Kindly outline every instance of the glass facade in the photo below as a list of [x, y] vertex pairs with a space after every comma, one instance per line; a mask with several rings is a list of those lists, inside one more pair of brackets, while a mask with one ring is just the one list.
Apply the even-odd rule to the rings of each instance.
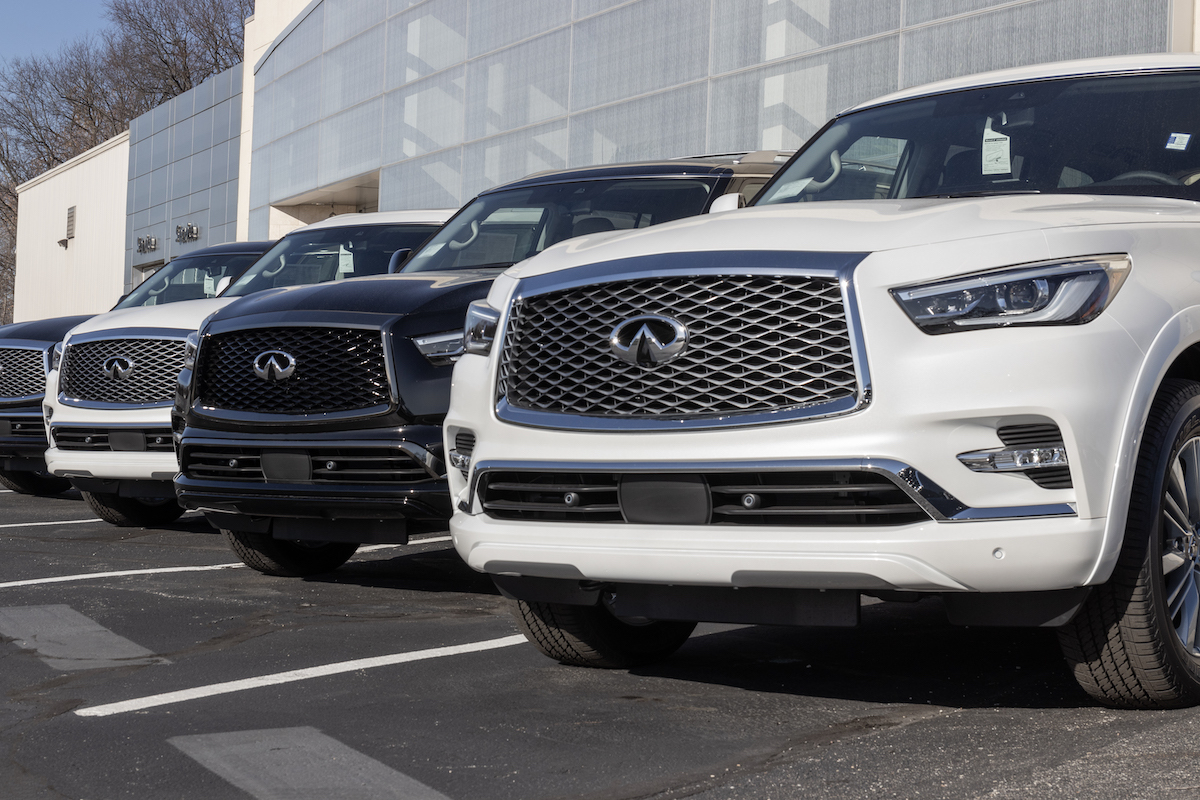
[[242, 103], [242, 65], [237, 65], [131, 121], [125, 267], [125, 292], [138, 283], [140, 269], [166, 261], [191, 250], [235, 240]]
[[1170, 50], [1172, 0], [914, 0], [884, 4], [871, 0], [392, 0], [320, 0], [312, 3], [257, 65], [249, 227], [251, 239], [267, 235], [271, 206], [285, 206], [321, 188], [377, 178], [380, 210], [458, 206], [484, 188], [540, 170], [712, 152], [797, 148], [833, 114], [851, 105], [900, 88], [984, 70], [1074, 58]]

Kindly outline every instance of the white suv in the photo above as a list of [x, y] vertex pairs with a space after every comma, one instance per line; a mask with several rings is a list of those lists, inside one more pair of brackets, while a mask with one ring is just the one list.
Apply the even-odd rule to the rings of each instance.
[[683, 643], [697, 621], [853, 626], [864, 594], [891, 601], [939, 595], [952, 623], [1054, 626], [1081, 685], [1103, 704], [1170, 708], [1200, 702], [1200, 278], [1200, 57], [1140, 56], [1009, 70], [900, 92], [839, 114], [786, 165], [750, 208], [681, 221], [586, 247], [558, 246], [507, 271], [471, 310], [445, 428], [456, 512], [450, 525], [458, 552], [515, 600], [518, 622], [541, 651], [567, 663], [622, 667], [667, 656]]
[[[178, 470], [173, 441], [171, 412], [179, 375], [195, 345], [195, 336], [204, 319], [240, 296], [264, 290], [384, 273], [397, 265], [392, 262], [422, 245], [453, 213], [451, 209], [342, 215], [290, 232], [230, 283], [198, 270], [176, 276], [171, 264], [145, 281], [124, 302], [146, 300], [93, 318], [72, 330], [56, 353], [47, 381], [44, 410], [50, 448], [46, 452], [47, 470], [56, 476], [69, 478], [98, 516], [116, 525], [154, 525], [175, 520], [184, 510], [177, 504], [172, 480]], [[200, 298], [166, 305], [156, 299], [187, 291]]]

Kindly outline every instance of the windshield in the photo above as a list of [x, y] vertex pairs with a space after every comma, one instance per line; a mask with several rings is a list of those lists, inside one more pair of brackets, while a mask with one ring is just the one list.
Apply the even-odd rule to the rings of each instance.
[[1002, 85], [910, 100], [849, 114], [834, 121], [800, 153], [753, 205], [834, 200], [983, 195], [1018, 192], [1132, 194], [1200, 199], [1200, 75], [1188, 71], [1145, 75], [1077, 78]]
[[231, 280], [260, 257], [260, 253], [225, 253], [218, 254], [178, 257], [152, 274], [116, 305], [114, 309], [159, 305], [186, 300], [214, 298]]
[[718, 177], [595, 180], [548, 185], [494, 193], [478, 197], [453, 219], [404, 267], [404, 272], [460, 269], [474, 267], [505, 267], [532, 256], [555, 243], [584, 234], [639, 228], [702, 213]]
[[251, 268], [244, 273], [222, 296], [240, 296], [271, 288], [312, 284], [385, 273], [393, 253], [399, 249], [417, 249], [439, 228], [438, 224], [407, 224], [344, 226], [296, 232], [285, 236]]

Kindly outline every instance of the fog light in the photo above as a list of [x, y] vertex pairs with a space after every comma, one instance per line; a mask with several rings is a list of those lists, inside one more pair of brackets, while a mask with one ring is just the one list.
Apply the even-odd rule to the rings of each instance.
[[461, 453], [457, 450], [451, 450], [449, 453], [449, 459], [451, 466], [461, 471], [464, 475], [468, 473], [471, 461], [470, 455]]
[[1008, 448], [1000, 450], [967, 452], [956, 457], [971, 470], [979, 472], [1024, 472], [1038, 469], [1067, 467], [1069, 463], [1066, 448], [1061, 445], [1024, 448]]

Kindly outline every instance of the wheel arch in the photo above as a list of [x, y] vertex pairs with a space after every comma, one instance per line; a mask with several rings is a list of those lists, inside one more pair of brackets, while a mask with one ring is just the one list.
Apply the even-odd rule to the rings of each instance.
[[1120, 553], [1126, 527], [1129, 505], [1129, 492], [1145, 427], [1153, 400], [1164, 381], [1172, 378], [1200, 381], [1200, 306], [1194, 306], [1181, 311], [1165, 323], [1147, 350], [1127, 404], [1109, 497], [1103, 545], [1099, 556], [1087, 583], [1091, 585], [1105, 582], [1112, 573]]

